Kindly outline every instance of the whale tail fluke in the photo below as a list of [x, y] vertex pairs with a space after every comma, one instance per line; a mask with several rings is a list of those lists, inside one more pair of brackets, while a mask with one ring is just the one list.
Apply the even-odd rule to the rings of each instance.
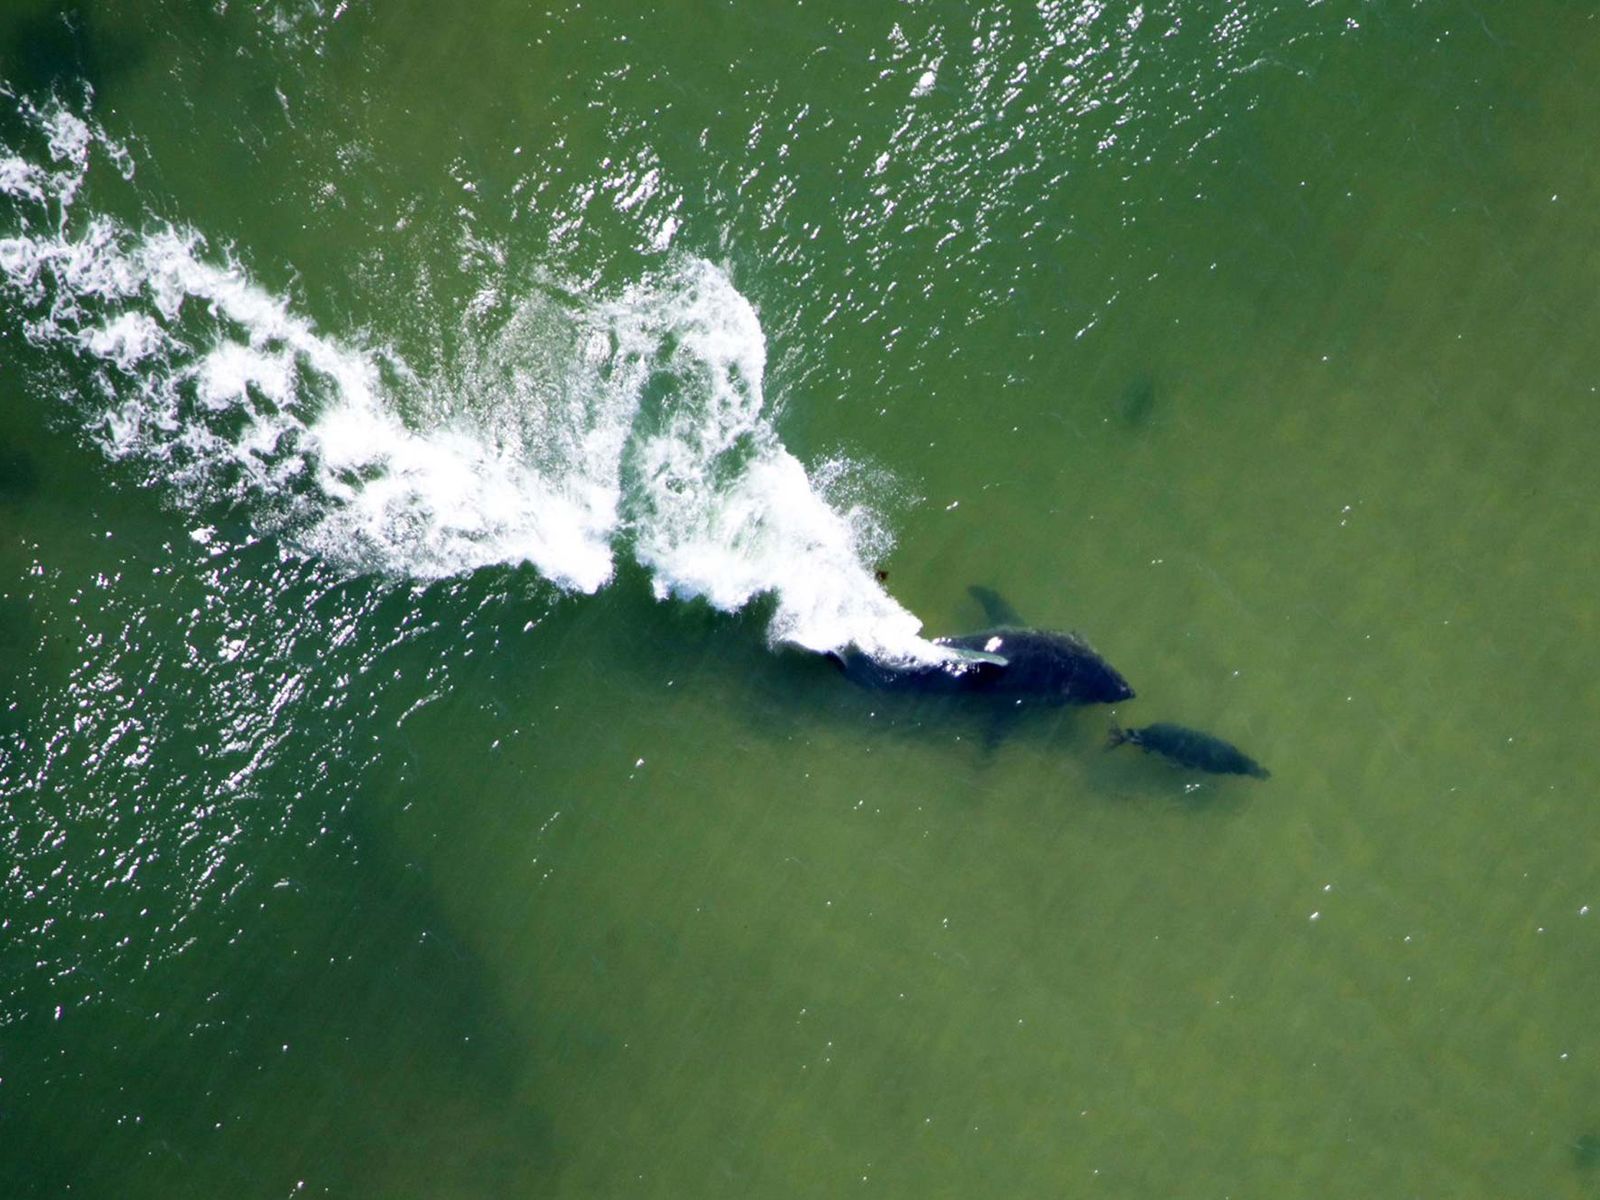
[[1129, 740], [1129, 734], [1114, 722], [1109, 729], [1105, 747], [1108, 751], [1115, 748]]

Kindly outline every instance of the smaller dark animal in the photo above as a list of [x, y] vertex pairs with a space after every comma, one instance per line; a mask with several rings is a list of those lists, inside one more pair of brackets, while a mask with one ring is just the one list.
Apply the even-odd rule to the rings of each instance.
[[1169, 723], [1157, 723], [1138, 729], [1125, 730], [1113, 725], [1108, 736], [1107, 750], [1126, 742], [1133, 744], [1148, 752], [1159, 754], [1177, 765], [1216, 774], [1241, 774], [1265, 779], [1269, 777], [1270, 772], [1230, 743], [1206, 733]]
[[1129, 427], [1140, 427], [1148, 424], [1156, 407], [1157, 395], [1156, 383], [1152, 376], [1142, 374], [1126, 387], [1121, 398], [1120, 406], [1122, 419]]
[[1572, 1144], [1573, 1161], [1575, 1166], [1584, 1171], [1591, 1171], [1600, 1166], [1600, 1133], [1587, 1132], [1580, 1135]]

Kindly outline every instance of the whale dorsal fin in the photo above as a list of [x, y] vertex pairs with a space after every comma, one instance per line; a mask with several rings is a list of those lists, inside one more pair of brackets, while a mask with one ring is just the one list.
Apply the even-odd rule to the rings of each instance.
[[1012, 605], [994, 589], [980, 585], [972, 585], [967, 591], [979, 605], [989, 623], [995, 626], [1012, 626], [1021, 627], [1024, 623], [1020, 615]]

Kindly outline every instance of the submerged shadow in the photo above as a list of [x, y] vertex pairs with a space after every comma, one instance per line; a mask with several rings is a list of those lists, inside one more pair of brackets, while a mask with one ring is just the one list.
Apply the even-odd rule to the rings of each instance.
[[814, 732], [915, 746], [928, 752], [992, 760], [1014, 747], [1046, 744], [1068, 755], [1099, 755], [1112, 711], [1102, 705], [1017, 704], [1004, 695], [877, 690], [852, 682], [838, 662], [826, 655], [768, 643], [774, 602], [760, 598], [735, 613], [720, 612], [702, 601], [655, 602], [643, 571], [628, 565], [613, 585], [596, 595], [562, 602], [542, 621], [535, 637], [508, 637], [477, 670], [474, 680], [479, 696], [511, 712], [537, 707], [547, 668], [566, 675], [589, 666], [631, 706], [648, 703], [644, 697], [694, 694], [699, 702], [736, 715], [736, 723], [763, 741], [778, 742]]
[[12, 1021], [6, 1084], [12, 1103], [0, 1107], [0, 1140], [15, 1152], [0, 1156], [0, 1193], [9, 1197], [188, 1195], [277, 1196], [307, 1180], [308, 1195], [498, 1196], [524, 1193], [549, 1180], [555, 1165], [549, 1122], [527, 1098], [529, 1062], [525, 1037], [506, 1014], [490, 969], [436, 901], [428, 880], [366, 816], [360, 799], [332, 818], [314, 847], [270, 849], [256, 868], [265, 876], [242, 912], [222, 913], [191, 950], [147, 969], [53, 1022], [40, 1013]]
[[[825, 741], [879, 745], [947, 761], [955, 769], [978, 774], [1017, 753], [1072, 763], [1078, 785], [1076, 798], [1091, 802], [1173, 804], [1185, 811], [1217, 813], [1250, 804], [1270, 782], [1183, 766], [1133, 747], [1111, 750], [1107, 738], [1113, 726], [1148, 712], [1138, 698], [1123, 705], [1015, 702], [1004, 694], [925, 693], [869, 688], [854, 682], [831, 656], [768, 643], [775, 602], [760, 598], [733, 614], [716, 610], [703, 601], [655, 601], [644, 569], [625, 563], [614, 583], [595, 595], [554, 600], [534, 622], [527, 621], [530, 592], [539, 589], [528, 571], [479, 572], [470, 582], [430, 592], [422, 601], [445, 627], [469, 621], [478, 628], [498, 605], [502, 632], [457, 683], [469, 683], [474, 703], [507, 715], [549, 712], [551, 678], [593, 677], [596, 687], [576, 700], [597, 721], [616, 708], [638, 713], [686, 694], [718, 713], [733, 714], [732, 724], [756, 740], [774, 745], [820, 734]], [[1000, 612], [989, 589], [975, 589], [974, 628]], [[436, 650], [418, 646], [414, 670], [422, 669]]]
[[28, 500], [36, 496], [40, 488], [40, 478], [34, 455], [24, 450], [11, 448], [0, 450], [0, 504], [13, 504]]
[[33, 10], [0, 20], [0, 79], [19, 93], [41, 97], [52, 94], [66, 96], [84, 84], [99, 97], [121, 76], [135, 69], [148, 54], [144, 40], [129, 36], [124, 29], [107, 25], [90, 0], [49, 0]]
[[1158, 395], [1156, 381], [1153, 376], [1146, 374], [1137, 377], [1125, 386], [1116, 404], [1116, 412], [1123, 424], [1134, 429], [1141, 429], [1149, 425], [1157, 410]]

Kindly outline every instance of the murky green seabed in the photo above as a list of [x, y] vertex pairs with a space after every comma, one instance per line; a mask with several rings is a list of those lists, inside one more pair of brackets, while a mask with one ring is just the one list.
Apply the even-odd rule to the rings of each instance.
[[1600, 831], [1592, 732], [1600, 715], [1597, 256], [1600, 245], [1600, 16], [1555, 0], [1496, 9], [1463, 4], [1136, 8], [1128, 5], [483, 6], [449, 21], [425, 4], [162, 6], [31, 4], [0, 18], [0, 76], [24, 96], [94, 84], [86, 114], [131, 146], [134, 182], [94, 174], [84, 210], [196, 229], [331, 337], [394, 347], [424, 374], [443, 375], [538, 280], [611, 295], [677, 252], [717, 261], [760, 314], [778, 433], [806, 464], [847, 456], [895, 533], [888, 588], [936, 633], [979, 626], [968, 585], [991, 584], [1040, 625], [1082, 629], [1139, 690], [1118, 721], [1179, 720], [1232, 738], [1273, 768], [1271, 781], [1193, 778], [1129, 750], [1102, 753], [1108, 713], [1082, 709], [1033, 720], [996, 747], [983, 720], [853, 690], [822, 661], [764, 645], [767, 611], [656, 601], [637, 565], [596, 595], [561, 596], [531, 568], [491, 567], [433, 583], [352, 572], [286, 548], [250, 505], [190, 504], [138, 461], [110, 461], [93, 444], [93, 365], [0, 325], [0, 1191], [21, 1197], [1006, 1196], [1600, 1197]]

